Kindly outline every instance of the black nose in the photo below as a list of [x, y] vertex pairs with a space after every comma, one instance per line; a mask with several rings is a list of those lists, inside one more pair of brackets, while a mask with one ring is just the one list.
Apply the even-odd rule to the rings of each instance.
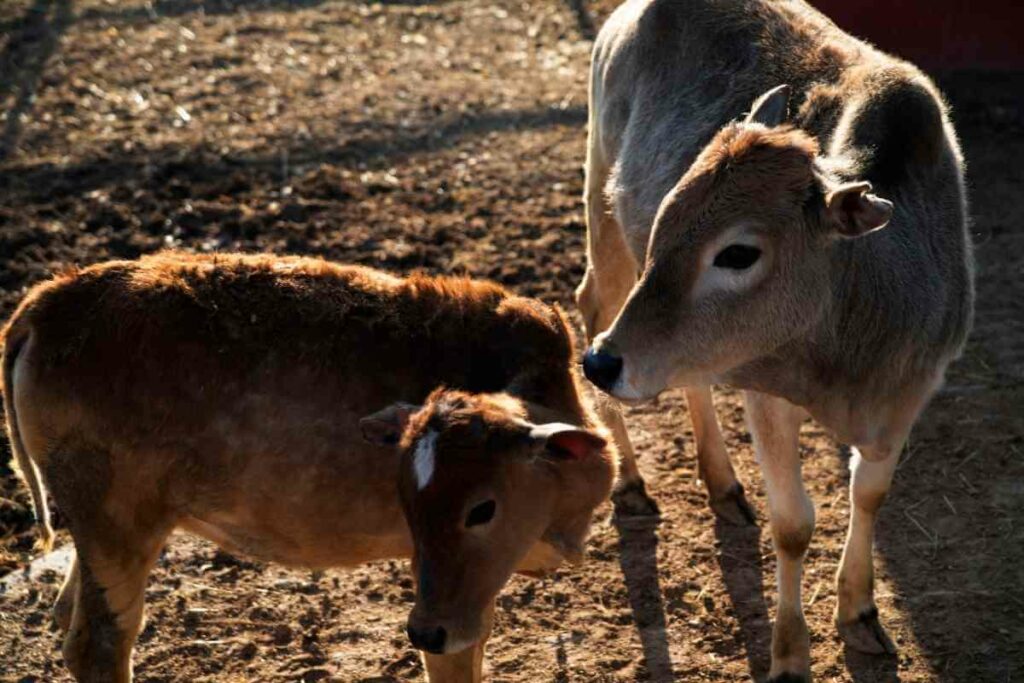
[[587, 379], [600, 388], [608, 390], [615, 384], [621, 372], [623, 364], [622, 358], [603, 350], [595, 350], [592, 346], [586, 353], [583, 360], [584, 373]]
[[440, 626], [432, 627], [414, 627], [408, 624], [407, 629], [408, 636], [414, 648], [433, 654], [443, 654], [446, 637], [446, 632], [444, 628]]

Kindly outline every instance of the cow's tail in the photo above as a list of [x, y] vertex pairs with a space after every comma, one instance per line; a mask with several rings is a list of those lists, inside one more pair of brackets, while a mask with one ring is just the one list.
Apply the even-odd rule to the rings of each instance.
[[21, 437], [14, 399], [14, 370], [15, 364], [29, 337], [29, 330], [15, 319], [3, 331], [2, 378], [3, 401], [7, 419], [7, 428], [16, 471], [20, 473], [30, 489], [36, 521], [40, 537], [37, 544], [44, 552], [52, 549], [55, 535], [51, 525], [49, 509], [45, 490], [38, 469], [24, 447]]

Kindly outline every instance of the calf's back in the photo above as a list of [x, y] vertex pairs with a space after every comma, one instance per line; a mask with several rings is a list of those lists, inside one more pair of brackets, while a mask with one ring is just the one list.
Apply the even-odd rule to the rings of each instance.
[[7, 350], [18, 349], [14, 386], [21, 437], [59, 500], [85, 496], [107, 499], [107, 519], [148, 509], [235, 550], [293, 565], [326, 566], [408, 554], [408, 535], [395, 490], [398, 462], [394, 450], [365, 443], [358, 419], [395, 401], [420, 402], [441, 383], [475, 392], [501, 391], [526, 370], [533, 393], [564, 419], [579, 422], [583, 414], [569, 368], [571, 341], [563, 320], [552, 308], [512, 295], [495, 285], [460, 279], [397, 278], [366, 268], [336, 265], [313, 259], [168, 253], [134, 262], [115, 262], [68, 273], [32, 291], [5, 330]]

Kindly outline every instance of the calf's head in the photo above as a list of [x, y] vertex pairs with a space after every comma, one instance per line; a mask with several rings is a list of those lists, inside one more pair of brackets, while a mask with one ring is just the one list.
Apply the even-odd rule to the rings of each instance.
[[477, 642], [489, 629], [490, 606], [509, 577], [542, 547], [549, 558], [579, 561], [594, 509], [608, 496], [614, 479], [614, 459], [603, 436], [593, 430], [559, 423], [532, 424], [525, 403], [506, 394], [473, 394], [439, 388], [420, 406], [396, 404], [362, 420], [363, 433], [372, 441], [397, 443], [402, 453], [399, 492], [414, 544], [413, 566], [418, 586], [416, 601], [407, 625], [410, 638], [415, 647], [437, 654], [457, 652]]
[[837, 247], [843, 240], [858, 239], [888, 224], [893, 204], [872, 194], [867, 182], [839, 182], [819, 159], [817, 142], [804, 132], [785, 124], [788, 88], [780, 86], [757, 100], [746, 120], [729, 124], [719, 131], [660, 205], [652, 230], [643, 272], [611, 328], [596, 337], [583, 362], [587, 378], [609, 393], [626, 400], [646, 400], [671, 387], [728, 381], [731, 372], [778, 350], [818, 323], [831, 300], [832, 272]]

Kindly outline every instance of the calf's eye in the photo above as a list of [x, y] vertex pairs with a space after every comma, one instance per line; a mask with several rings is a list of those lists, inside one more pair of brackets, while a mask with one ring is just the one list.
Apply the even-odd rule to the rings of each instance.
[[756, 247], [742, 244], [734, 244], [726, 247], [715, 256], [713, 263], [715, 267], [733, 270], [745, 270], [749, 268], [757, 262], [761, 255], [761, 250]]
[[478, 504], [471, 509], [468, 514], [465, 521], [465, 527], [468, 528], [485, 524], [491, 521], [494, 516], [496, 509], [496, 504], [494, 500], [489, 500]]

